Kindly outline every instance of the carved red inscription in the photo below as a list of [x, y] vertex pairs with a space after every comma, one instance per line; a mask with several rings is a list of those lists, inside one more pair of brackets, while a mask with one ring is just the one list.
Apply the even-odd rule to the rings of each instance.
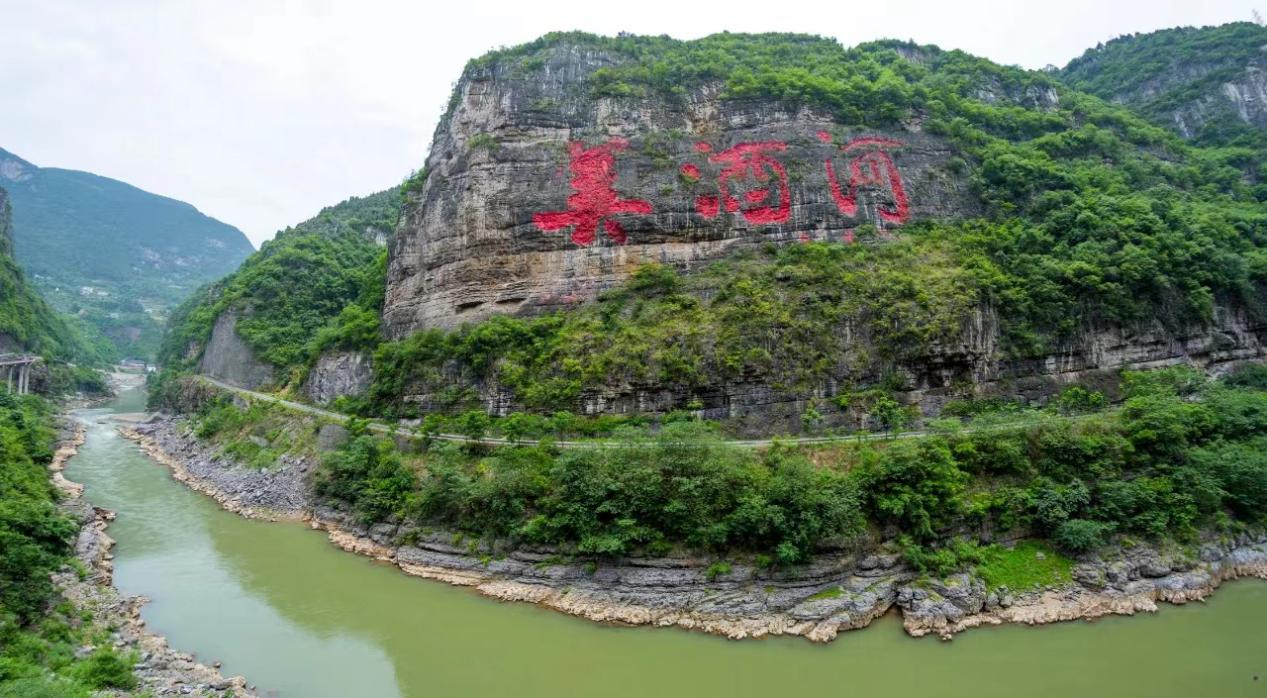
[[[787, 169], [777, 156], [789, 149], [785, 141], [741, 142], [717, 153], [707, 141], [694, 143], [694, 150], [711, 165], [717, 165], [717, 192], [695, 197], [695, 213], [710, 220], [724, 213], [741, 214], [748, 223], [774, 225], [790, 221], [791, 195]], [[568, 143], [572, 193], [567, 199], [567, 210], [533, 213], [533, 223], [545, 233], [571, 228], [571, 241], [586, 247], [594, 242], [600, 225], [615, 244], [627, 243], [627, 234], [615, 216], [622, 214], [650, 214], [654, 207], [646, 200], [621, 197], [616, 191], [616, 154], [628, 148], [628, 140], [613, 138], [602, 144], [587, 148], [580, 140]], [[857, 137], [839, 148], [846, 156], [848, 181], [842, 185], [831, 157], [824, 161], [831, 196], [841, 213], [848, 217], [874, 218], [882, 234], [885, 225], [901, 225], [907, 221], [911, 210], [900, 173], [890, 153], [906, 144], [886, 137]], [[679, 165], [679, 173], [684, 181], [697, 184], [703, 175], [700, 166], [690, 162]], [[840, 239], [849, 244], [857, 239], [854, 227], [844, 229]], [[814, 133], [821, 143], [832, 144], [833, 136], [825, 130]], [[866, 192], [868, 205], [860, 212], [861, 193]]]
[[[721, 208], [730, 213], [740, 212], [748, 222], [760, 224], [774, 224], [786, 222], [790, 216], [790, 192], [786, 167], [770, 154], [786, 151], [786, 143], [778, 141], [740, 143], [709, 157], [710, 162], [724, 166], [718, 176], [719, 195], [703, 195], [696, 198], [696, 210], [700, 215], [710, 218], [719, 215]], [[759, 185], [742, 192], [742, 201], [732, 190], [732, 185], [744, 186], [753, 183]], [[697, 151], [706, 152], [705, 144], [697, 144]], [[778, 201], [773, 203], [765, 203], [773, 197]]]
[[653, 212], [651, 204], [645, 200], [621, 198], [614, 189], [616, 177], [614, 154], [628, 147], [627, 140], [614, 138], [603, 144], [588, 149], [579, 141], [569, 142], [569, 153], [572, 176], [571, 183], [574, 193], [567, 198], [568, 210], [533, 214], [533, 221], [543, 231], [550, 232], [573, 227], [571, 238], [578, 245], [587, 246], [593, 243], [600, 223], [611, 240], [618, 244], [625, 244], [627, 236], [622, 226], [609, 216], [620, 214], [645, 214]]
[[892, 205], [877, 205], [876, 209], [878, 217], [885, 222], [900, 225], [909, 218], [909, 205], [900, 174], [887, 150], [904, 146], [901, 141], [876, 137], [865, 137], [852, 140], [840, 149], [852, 157], [849, 164], [850, 176], [847, 193], [843, 191], [831, 159], [825, 161], [827, 177], [832, 196], [841, 212], [847, 216], [857, 215], [857, 198], [860, 188], [876, 188], [891, 193]]

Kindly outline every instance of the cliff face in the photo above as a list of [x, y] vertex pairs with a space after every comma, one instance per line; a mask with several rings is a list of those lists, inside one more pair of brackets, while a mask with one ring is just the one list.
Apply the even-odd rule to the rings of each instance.
[[[1237, 67], [1227, 79], [1217, 80], [1206, 89], [1198, 91], [1193, 98], [1168, 107], [1168, 120], [1184, 138], [1196, 138], [1212, 122], [1230, 117], [1254, 128], [1267, 129], [1267, 44], [1261, 56], [1247, 65]], [[1183, 67], [1174, 73], [1151, 80], [1137, 94], [1116, 96], [1116, 100], [1124, 103], [1133, 100], [1155, 100], [1171, 92], [1186, 88], [1190, 83], [1202, 80], [1223, 67], [1216, 64], [1197, 64]]]
[[[906, 362], [880, 368], [858, 364], [854, 359], [867, 353], [874, 342], [850, 324], [839, 331], [855, 338], [835, 374], [809, 389], [780, 387], [765, 374], [733, 380], [715, 379], [707, 390], [662, 381], [638, 385], [614, 381], [602, 388], [585, 391], [572, 409], [586, 415], [668, 413], [696, 400], [702, 417], [727, 421], [738, 433], [757, 435], [800, 430], [805, 410], [812, 406], [821, 413], [824, 427], [878, 428], [864, 406], [840, 404], [835, 398], [848, 393], [852, 386], [896, 381], [901, 400], [926, 416], [937, 416], [947, 402], [969, 395], [988, 397], [996, 396], [1040, 405], [1069, 385], [1076, 383], [1112, 389], [1121, 369], [1144, 370], [1188, 363], [1214, 374], [1225, 372], [1238, 363], [1267, 357], [1267, 324], [1236, 306], [1219, 306], [1212, 323], [1169, 328], [1159, 321], [1128, 327], [1105, 325], [1089, 327], [1043, 356], [1015, 359], [1001, 349], [999, 319], [993, 309], [983, 308], [966, 321], [959, 335]], [[414, 385], [407, 400], [417, 404], [421, 412], [451, 410], [450, 397], [458, 390], [474, 387], [473, 399], [461, 407], [481, 408], [497, 416], [526, 409], [519, 395], [496, 381], [483, 379], [453, 366], [429, 382]]]
[[257, 388], [273, 380], [273, 369], [258, 359], [252, 349], [238, 334], [236, 330], [239, 314], [237, 310], [228, 310], [217, 318], [199, 364], [199, 373], [239, 386], [251, 389]]
[[719, 86], [706, 86], [675, 96], [595, 96], [591, 89], [596, 72], [621, 64], [620, 56], [567, 44], [554, 47], [531, 70], [510, 61], [468, 68], [456, 88], [455, 105], [437, 131], [421, 185], [412, 192], [391, 250], [384, 318], [385, 336], [395, 339], [421, 329], [479, 321], [494, 313], [533, 312], [578, 302], [620, 281], [638, 265], [653, 261], [688, 268], [746, 246], [814, 240], [855, 240], [888, 235], [905, 223], [927, 217], [950, 218], [975, 214], [981, 208], [958, 169], [963, 163], [943, 140], [923, 133], [917, 120], [889, 130], [851, 129], [835, 125], [827, 114], [768, 101], [722, 99]]

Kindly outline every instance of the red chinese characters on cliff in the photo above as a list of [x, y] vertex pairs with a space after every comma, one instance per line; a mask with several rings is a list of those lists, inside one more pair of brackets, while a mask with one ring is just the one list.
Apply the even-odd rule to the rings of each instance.
[[579, 141], [569, 142], [569, 154], [572, 173], [571, 185], [575, 192], [567, 200], [568, 210], [533, 214], [533, 221], [542, 231], [551, 232], [570, 227], [574, 228], [570, 239], [579, 245], [587, 246], [593, 243], [600, 222], [609, 237], [617, 244], [624, 244], [628, 238], [621, 224], [609, 217], [618, 214], [647, 214], [653, 211], [651, 204], [645, 200], [620, 198], [614, 188], [616, 178], [614, 154], [629, 147], [625, 139], [611, 139], [606, 143], [588, 149]]
[[[741, 143], [709, 157], [709, 163], [724, 165], [717, 178], [719, 195], [700, 195], [696, 201], [696, 212], [708, 219], [716, 217], [722, 208], [729, 213], [740, 212], [748, 222], [759, 224], [779, 224], [789, 220], [791, 207], [790, 192], [786, 167], [771, 154], [785, 152], [787, 143], [775, 141]], [[685, 165], [682, 170], [685, 175], [698, 177], [698, 168], [692, 165]], [[755, 183], [757, 186], [742, 191], [742, 202], [731, 186], [741, 189]], [[710, 152], [712, 147], [705, 143], [698, 143], [696, 149], [700, 152]], [[778, 203], [768, 203], [773, 196]]]
[[[909, 204], [900, 174], [888, 151], [905, 145], [899, 140], [874, 137], [865, 137], [853, 140], [841, 147], [842, 152], [852, 155], [849, 162], [849, 178], [847, 191], [841, 187], [831, 158], [825, 161], [828, 182], [833, 199], [842, 214], [851, 217], [858, 214], [858, 192], [866, 187], [890, 193], [891, 205], [877, 204], [875, 210], [879, 219], [889, 224], [902, 225], [909, 217]], [[830, 135], [820, 131], [819, 139], [830, 143]]]
[[[716, 166], [716, 194], [702, 194], [695, 198], [695, 213], [706, 219], [715, 219], [723, 213], [742, 215], [747, 222], [760, 225], [786, 224], [791, 218], [791, 193], [787, 168], [778, 157], [789, 149], [784, 141], [741, 142], [714, 154], [710, 143], [696, 143], [695, 151], [708, 155], [707, 164]], [[628, 148], [627, 140], [614, 138], [601, 145], [587, 148], [579, 140], [569, 143], [572, 194], [567, 199], [567, 210], [533, 213], [532, 220], [545, 233], [571, 228], [571, 240], [584, 247], [594, 243], [600, 225], [615, 244], [627, 243], [626, 231], [612, 215], [653, 213], [653, 206], [646, 200], [621, 197], [616, 191], [616, 154]], [[860, 137], [839, 147], [846, 156], [847, 181], [842, 182], [831, 157], [825, 160], [826, 177], [832, 200], [843, 217], [874, 220], [878, 227], [904, 224], [910, 217], [909, 203], [902, 178], [890, 152], [905, 145], [901, 141], [880, 137]], [[699, 165], [685, 162], [678, 171], [687, 180], [698, 183], [703, 175]], [[832, 143], [831, 134], [821, 130], [817, 135], [823, 143]], [[845, 242], [853, 242], [855, 232], [851, 227], [842, 234]]]

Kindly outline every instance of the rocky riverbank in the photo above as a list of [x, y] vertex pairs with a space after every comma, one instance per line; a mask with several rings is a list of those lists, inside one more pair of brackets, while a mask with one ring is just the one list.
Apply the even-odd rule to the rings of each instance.
[[283, 456], [278, 467], [265, 470], [241, 467], [207, 448], [185, 429], [180, 421], [160, 417], [150, 421], [118, 427], [121, 434], [137, 443], [147, 455], [170, 469], [174, 478], [195, 490], [213, 498], [225, 509], [248, 518], [273, 521], [282, 520], [305, 520], [311, 507], [307, 478], [314, 465], [288, 456]]
[[[81, 564], [80, 569], [67, 568], [55, 575], [54, 580], [67, 600], [80, 610], [91, 614], [93, 624], [112, 629], [110, 640], [116, 649], [123, 652], [135, 652], [139, 660], [133, 669], [139, 682], [136, 692], [142, 695], [185, 695], [227, 698], [253, 698], [257, 695], [242, 677], [224, 677], [217, 668], [200, 663], [191, 655], [169, 647], [165, 638], [148, 631], [140, 612], [148, 599], [125, 596], [113, 585], [112, 540], [105, 531], [115, 514], [105, 509], [94, 507], [82, 497], [83, 486], [66, 479], [63, 474], [67, 462], [84, 442], [85, 432], [83, 423], [67, 418], [63, 424], [62, 442], [49, 466], [53, 483], [65, 494], [60, 506], [81, 525], [74, 544], [74, 554]], [[94, 648], [86, 647], [80, 650], [86, 654]]]
[[845, 552], [821, 556], [793, 570], [775, 571], [735, 562], [723, 566], [705, 557], [631, 558], [603, 564], [574, 560], [548, 549], [504, 549], [457, 535], [388, 524], [367, 526], [338, 511], [313, 503], [306, 482], [314, 464], [290, 463], [271, 473], [236, 467], [199, 442], [180, 419], [162, 417], [121, 430], [191, 486], [243, 515], [270, 518], [302, 516], [341, 548], [394, 564], [408, 574], [473, 588], [487, 596], [510, 601], [526, 601], [596, 621], [640, 625], [677, 626], [739, 639], [781, 634], [801, 635], [815, 641], [831, 641], [840, 631], [864, 627], [893, 608], [901, 612], [906, 630], [915, 637], [933, 633], [944, 638], [976, 626], [1006, 623], [1036, 624], [1157, 610], [1159, 602], [1184, 603], [1205, 598], [1224, 581], [1240, 577], [1267, 578], [1267, 536], [1209, 537], [1194, 547], [1172, 550], [1143, 545], [1113, 548], [1077, 562], [1070, 584], [1020, 593], [988, 586], [970, 573], [932, 580], [917, 574], [892, 552]]

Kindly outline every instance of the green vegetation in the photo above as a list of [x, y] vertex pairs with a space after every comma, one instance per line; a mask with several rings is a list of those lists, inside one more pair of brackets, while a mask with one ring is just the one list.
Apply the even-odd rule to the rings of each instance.
[[[881, 246], [808, 245], [779, 248], [718, 262], [695, 274], [680, 278], [671, 268], [654, 265], [642, 266], [625, 286], [571, 312], [531, 318], [499, 316], [456, 332], [424, 331], [402, 341], [382, 345], [375, 355], [375, 378], [369, 397], [379, 414], [408, 414], [401, 398], [410, 390], [447, 394], [451, 408], [471, 408], [474, 395], [450, 388], [443, 367], [455, 361], [473, 378], [495, 378], [529, 408], [549, 412], [572, 409], [583, 390], [608, 385], [670, 385], [694, 392], [748, 375], [762, 375], [777, 388], [801, 391], [846, 368], [871, 369], [874, 361], [907, 359], [957, 331], [959, 319], [981, 298], [972, 286], [971, 273], [955, 263], [955, 255], [942, 243], [932, 252], [922, 251], [912, 238]], [[834, 330], [848, 319], [860, 319], [877, 352], [872, 357], [849, 355], [843, 334]], [[717, 289], [708, 301], [699, 298], [706, 289]], [[924, 321], [917, 325], [906, 320], [915, 316]]]
[[[577, 554], [600, 556], [663, 552], [673, 546], [722, 554], [747, 553], [785, 564], [800, 562], [825, 543], [855, 541], [866, 529], [900, 541], [907, 560], [918, 569], [938, 576], [975, 566], [990, 584], [1020, 590], [1067, 580], [1071, 564], [1065, 555], [1090, 551], [1121, 535], [1190, 542], [1202, 530], [1236, 531], [1263, 525], [1267, 504], [1267, 390], [1235, 386], [1258, 367], [1215, 383], [1183, 367], [1124, 376], [1122, 405], [1065, 418], [1054, 413], [1013, 426], [969, 424], [949, 434], [897, 440], [850, 441], [826, 446], [775, 446], [763, 451], [745, 450], [723, 441], [709, 423], [686, 421], [665, 423], [653, 432], [631, 426], [616, 431], [618, 444], [558, 450], [549, 445], [489, 447], [432, 442], [419, 454], [401, 453], [392, 442], [355, 425], [352, 438], [327, 458], [318, 475], [318, 494], [353, 510], [368, 522], [391, 520], [461, 531], [462, 535], [494, 541], [562, 546]], [[1036, 539], [1007, 550], [963, 533], [978, 530]]]
[[326, 459], [316, 484], [319, 495], [348, 504], [368, 522], [400, 516], [422, 525], [442, 525], [480, 536], [570, 547], [582, 555], [620, 555], [637, 549], [663, 552], [675, 544], [710, 550], [748, 549], [773, 552], [782, 563], [802, 561], [817, 541], [857, 533], [862, 519], [857, 489], [844, 473], [816, 468], [802, 455], [776, 448], [761, 455], [728, 447], [706, 424], [677, 423], [652, 436], [630, 433], [626, 437], [637, 444], [624, 448], [571, 449], [556, 453], [545, 447], [508, 447], [481, 454], [454, 444], [438, 444], [417, 458], [399, 454], [391, 442], [356, 430], [349, 441]]
[[[424, 417], [421, 432], [500, 433], [510, 439], [610, 433], [625, 446], [557, 450], [548, 443], [487, 448], [428, 441], [422, 454], [405, 453], [361, 428], [322, 465], [317, 491], [365, 519], [453, 529], [472, 540], [554, 545], [595, 557], [682, 547], [723, 555], [748, 554], [784, 564], [802, 561], [821, 546], [870, 534], [899, 541], [910, 563], [934, 575], [976, 566], [1000, 584], [1021, 588], [1061, 577], [1066, 558], [1127, 536], [1189, 540], [1204, 530], [1234, 531], [1262, 524], [1266, 462], [1259, 456], [1267, 404], [1261, 368], [1214, 383], [1188, 370], [1125, 375], [1120, 395], [1076, 385], [1042, 413], [976, 400], [951, 406], [926, 437], [746, 452], [720, 440], [716, 427], [687, 418], [582, 420], [573, 415], [587, 392], [672, 389], [683, 412], [711, 407], [720, 385], [756, 381], [798, 397], [836, 384], [838, 393], [810, 401], [800, 417], [806, 432], [819, 432], [828, 418], [878, 430], [901, 431], [914, 417], [892, 394], [904, 390], [900, 370], [955, 342], [983, 312], [999, 320], [1002, 353], [1014, 358], [1043, 357], [1093, 329], [1157, 322], [1173, 330], [1211, 322], [1217, 305], [1267, 318], [1267, 213], [1261, 205], [1262, 150], [1196, 147], [1120, 106], [1068, 87], [1056, 75], [1004, 67], [955, 51], [886, 40], [849, 49], [812, 36], [722, 34], [687, 43], [662, 37], [554, 35], [473, 61], [472, 72], [506, 61], [522, 74], [541, 69], [549, 52], [566, 43], [601, 49], [616, 59], [581, 87], [594, 97], [679, 99], [704, 84], [720, 85], [724, 97], [822, 109], [846, 128], [891, 128], [913, 120], [960, 151], [953, 168], [981, 198], [981, 214], [973, 219], [923, 221], [903, 227], [896, 239], [852, 245], [818, 243], [748, 251], [680, 276], [667, 266], [647, 265], [593, 303], [540, 317], [498, 317], [453, 331], [428, 330], [397, 342], [378, 343], [382, 272], [366, 257], [334, 255], [334, 242], [281, 237], [232, 278], [184, 311], [164, 352], [176, 362], [207, 336], [216, 314], [236, 302], [248, 310], [240, 331], [265, 359], [292, 371], [290, 385], [322, 347], [374, 349], [375, 376], [368, 396], [339, 405], [368, 417]], [[526, 411], [495, 420], [486, 415], [476, 385], [504, 387]], [[1049, 555], [1035, 543], [1008, 550], [991, 547], [989, 537], [1003, 532], [1062, 551]], [[633, 145], [654, 154], [658, 135]], [[408, 396], [429, 395], [428, 415]]]
[[257, 469], [270, 469], [282, 455], [313, 456], [317, 430], [321, 424], [316, 418], [298, 416], [269, 403], [255, 402], [246, 407], [238, 407], [232, 400], [222, 397], [205, 402], [195, 417], [194, 432], [197, 437], [218, 445], [224, 453], [238, 463]]
[[1022, 592], [1049, 586], [1056, 586], [1070, 582], [1073, 563], [1070, 559], [1038, 541], [1023, 541], [1010, 548], [990, 546], [984, 550], [976, 570], [990, 588], [1004, 587], [1014, 592]]
[[97, 365], [102, 363], [111, 356], [108, 348], [93, 346], [47, 303], [27, 281], [24, 275], [10, 257], [0, 254], [0, 344], [4, 343], [3, 337], [7, 337], [17, 346], [52, 359], [71, 360]]
[[[738, 376], [755, 377], [793, 393], [833, 380], [888, 374], [892, 366], [955, 337], [982, 307], [999, 313], [1004, 350], [1016, 356], [1040, 356], [1089, 328], [1160, 320], [1171, 328], [1210, 321], [1216, 303], [1245, 307], [1258, 318], [1267, 310], [1261, 300], [1267, 276], [1267, 220], [1243, 150], [1194, 148], [1120, 107], [1065, 87], [1054, 75], [1003, 67], [959, 52], [890, 41], [843, 49], [833, 41], [804, 36], [722, 34], [687, 42], [658, 37], [552, 34], [531, 43], [477, 59], [471, 70], [509, 61], [530, 72], [554, 47], [574, 43], [607, 51], [623, 61], [597, 72], [588, 87], [599, 96], [679, 96], [706, 83], [721, 83], [730, 99], [770, 99], [829, 110], [843, 126], [885, 127], [912, 118], [960, 148], [965, 174], [986, 204], [986, 215], [974, 221], [929, 221], [905, 227], [898, 241], [881, 245], [814, 244], [723, 261], [681, 280], [669, 270], [650, 266], [598, 304], [564, 314], [530, 320], [497, 318], [455, 333], [428, 332], [379, 348], [370, 411], [379, 414], [408, 414], [402, 397], [410, 392], [440, 395], [442, 409], [460, 411], [474, 404], [464, 385], [494, 377], [527, 408], [541, 412], [572, 408], [585, 390], [626, 385], [670, 385], [690, 396]], [[905, 415], [876, 406], [871, 413], [900, 428]], [[865, 330], [846, 353], [841, 345], [845, 325]], [[463, 367], [461, 386], [439, 369], [452, 361]], [[805, 424], [814, 429], [823, 410], [817, 406]]]
[[837, 586], [824, 589], [810, 596], [808, 600], [826, 600], [839, 598], [844, 595], [844, 590], [838, 586]]
[[94, 332], [96, 342], [109, 348], [109, 358], [154, 358], [167, 312], [198, 286], [231, 272], [253, 249], [241, 231], [204, 215], [188, 204], [145, 192], [122, 182], [84, 172], [37, 167], [0, 148], [0, 161], [25, 175], [5, 182], [12, 198], [16, 257], [31, 279], [57, 310], [75, 315]]
[[0, 351], [12, 350], [8, 345], [14, 345], [52, 359], [73, 360], [89, 364], [100, 364], [110, 356], [110, 349], [93, 345], [72, 325], [54, 311], [31, 285], [10, 254], [12, 246], [10, 223], [11, 210], [5, 190], [0, 189]]
[[[70, 542], [77, 528], [74, 522], [56, 508], [56, 494], [48, 479], [47, 466], [54, 451], [53, 406], [42, 398], [0, 392], [0, 511], [0, 696], [88, 696], [91, 691], [110, 688], [131, 689], [137, 681], [130, 670], [135, 658], [121, 656], [108, 647], [108, 629], [93, 626], [90, 615], [83, 614], [61, 598], [49, 576], [70, 563]], [[76, 649], [90, 644], [106, 647], [76, 659]]]
[[1224, 84], [1241, 78], [1249, 65], [1267, 65], [1261, 46], [1267, 45], [1267, 28], [1247, 21], [1212, 27], [1186, 27], [1120, 37], [1086, 52], [1063, 69], [1060, 76], [1073, 87], [1111, 100], [1118, 98], [1159, 125], [1174, 127], [1172, 113], [1211, 97], [1216, 98], [1201, 107], [1201, 121], [1188, 124], [1196, 130], [1195, 141], [1202, 144], [1256, 149], [1259, 156], [1267, 146], [1267, 132], [1241, 121], [1231, 106], [1223, 102], [1220, 92]]
[[176, 309], [159, 355], [160, 363], [177, 371], [192, 367], [209, 337], [217, 317], [231, 307], [244, 313], [237, 325], [238, 332], [261, 359], [285, 371], [302, 372], [322, 349], [332, 347], [355, 348], [378, 341], [378, 310], [381, 306], [385, 277], [386, 251], [377, 243], [389, 235], [399, 210], [399, 191], [394, 189], [362, 198], [354, 198], [326, 209], [315, 218], [278, 234], [247, 260], [238, 271], [206, 289], [202, 289]]

